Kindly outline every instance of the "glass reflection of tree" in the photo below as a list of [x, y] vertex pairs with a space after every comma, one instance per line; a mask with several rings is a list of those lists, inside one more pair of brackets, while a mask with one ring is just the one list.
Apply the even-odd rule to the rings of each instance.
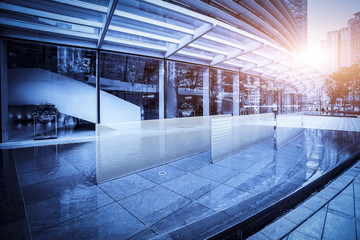
[[[175, 80], [176, 98], [178, 100], [177, 109], [181, 112], [182, 116], [190, 116], [189, 112], [192, 111], [196, 115], [200, 115], [200, 112], [196, 111], [196, 107], [197, 103], [196, 95], [201, 94], [203, 92], [197, 93], [197, 91], [202, 90], [203, 77], [203, 71], [200, 66], [183, 64], [176, 64], [176, 82]], [[180, 94], [184, 96], [184, 100], [179, 99], [178, 97]], [[182, 89], [182, 91], [178, 90]]]

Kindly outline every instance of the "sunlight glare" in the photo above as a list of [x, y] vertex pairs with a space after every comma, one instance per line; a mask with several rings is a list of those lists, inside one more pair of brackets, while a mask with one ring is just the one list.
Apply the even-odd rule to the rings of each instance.
[[308, 48], [308, 49], [303, 51], [300, 55], [301, 59], [306, 63], [314, 67], [320, 67], [324, 65], [326, 61], [326, 53], [320, 48]]

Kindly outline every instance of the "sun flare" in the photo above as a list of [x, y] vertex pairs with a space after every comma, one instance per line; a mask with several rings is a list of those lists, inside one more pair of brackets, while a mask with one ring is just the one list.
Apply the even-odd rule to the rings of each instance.
[[301, 52], [300, 57], [304, 62], [314, 67], [320, 67], [324, 65], [326, 61], [326, 55], [325, 51], [320, 48], [309, 48]]

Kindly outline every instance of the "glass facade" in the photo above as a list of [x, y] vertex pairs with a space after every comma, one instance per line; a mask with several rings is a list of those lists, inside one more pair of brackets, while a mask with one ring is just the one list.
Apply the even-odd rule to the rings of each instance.
[[208, 91], [208, 87], [204, 88], [204, 84], [208, 86], [208, 77], [209, 75], [208, 68], [202, 66], [168, 61], [167, 68], [166, 95], [166, 117], [169, 118], [184, 117], [199, 116], [203, 116], [204, 112], [204, 107], [208, 109]]
[[[111, 94], [139, 108], [141, 120], [158, 119], [159, 117], [159, 70], [162, 61], [155, 59], [114, 53], [100, 52], [100, 86], [101, 90]], [[101, 95], [100, 102], [101, 122], [115, 122], [123, 120], [122, 111], [127, 108], [131, 108], [131, 105], [119, 102], [117, 107], [110, 109], [108, 108], [113, 106], [108, 104], [106, 100], [105, 102], [106, 95]], [[120, 115], [117, 119], [112, 116], [106, 116], [106, 111], [112, 111], [111, 115], [115, 115], [114, 111]], [[135, 115], [138, 113], [135, 110]]]
[[1, 141], [21, 141], [34, 139], [34, 132], [37, 131], [34, 116], [34, 107], [46, 103], [54, 104], [58, 111], [56, 125], [57, 137], [94, 135], [95, 122], [108, 123], [157, 119], [230, 114], [234, 116], [273, 112], [288, 113], [301, 111], [303, 105], [302, 96], [296, 93], [295, 89], [280, 82], [271, 81], [234, 71], [189, 63], [104, 51], [53, 45], [36, 43], [27, 41], [10, 41], [2, 40], [2, 46], [8, 54], [1, 56], [6, 58], [7, 66], [3, 67], [2, 71], [6, 70], [6, 78], [2, 78], [2, 92], [8, 96], [6, 104], [2, 103], [2, 123], [6, 122], [8, 127], [1, 130], [9, 136]]
[[[59, 136], [80, 135], [84, 135], [93, 134], [96, 115], [96, 94], [95, 85], [87, 80], [96, 76], [96, 51], [77, 48], [48, 45], [16, 41], [7, 41], [7, 57], [8, 67], [7, 72], [8, 82], [7, 86], [8, 90], [8, 122], [8, 141], [17, 141], [33, 139], [36, 129], [34, 108], [38, 105], [46, 103], [50, 103], [55, 105], [59, 112], [57, 118], [57, 130]], [[51, 121], [46, 124], [53, 124]]]

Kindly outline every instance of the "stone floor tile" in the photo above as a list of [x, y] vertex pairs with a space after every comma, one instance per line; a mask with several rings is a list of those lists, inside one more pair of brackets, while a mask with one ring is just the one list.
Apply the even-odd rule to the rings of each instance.
[[312, 196], [302, 204], [304, 206], [315, 211], [316, 211], [323, 207], [328, 201], [327, 199], [321, 198], [316, 195], [315, 195], [313, 196]]
[[314, 212], [315, 211], [301, 205], [299, 206], [298, 206], [294, 209], [287, 213], [284, 217], [297, 224], [299, 224], [301, 223], [310, 217]]
[[37, 232], [70, 219], [99, 208], [114, 202], [111, 198], [96, 186], [82, 189], [74, 189], [58, 196], [28, 205], [27, 208], [28, 218], [30, 226], [32, 232]]
[[338, 212], [354, 217], [354, 198], [341, 193], [342, 194], [340, 194], [332, 200], [330, 201], [329, 205], [329, 209], [331, 209]]
[[154, 224], [151, 228], [158, 234], [162, 234], [168, 232], [177, 228], [188, 224], [208, 216], [213, 213], [214, 213], [214, 211], [208, 208], [197, 203], [192, 203], [190, 204], [185, 206], [174, 213]]
[[353, 185], [354, 187], [354, 196], [359, 199], [360, 199], [360, 182], [355, 182], [355, 180]]
[[262, 230], [261, 231], [264, 235], [271, 239], [279, 239], [286, 236], [286, 235], [296, 227], [296, 224], [285, 218], [280, 218], [271, 224], [266, 227]]
[[265, 235], [260, 231], [261, 232], [258, 232], [246, 239], [249, 240], [270, 240], [270, 238]]
[[190, 199], [194, 200], [205, 194], [210, 191], [217, 187], [220, 183], [189, 173], [186, 174], [179, 177], [162, 184], [164, 187], [181, 195]]
[[320, 191], [321, 192], [316, 193], [316, 196], [319, 197], [320, 197], [327, 200], [328, 201], [329, 201], [336, 196], [343, 188], [341, 188], [341, 190], [336, 190], [330, 187], [325, 187], [325, 188]]
[[215, 165], [218, 165], [230, 168], [236, 170], [242, 171], [251, 166], [255, 162], [249, 161], [231, 156], [229, 157], [228, 157], [215, 163]]
[[157, 186], [143, 191], [121, 200], [119, 202], [121, 205], [140, 220], [149, 226], [177, 211], [177, 210], [190, 203], [190, 200], [179, 195], [161, 186]]
[[193, 157], [189, 157], [172, 162], [167, 165], [177, 168], [184, 171], [191, 172], [195, 170], [203, 167], [210, 164], [210, 159], [208, 162], [201, 160], [192, 156]]
[[156, 184], [136, 174], [131, 174], [131, 175], [123, 177], [103, 183], [102, 183], [98, 185], [102, 190], [108, 194], [117, 201], [124, 198], [147, 189], [155, 186]]
[[47, 167], [45, 168], [39, 168], [34, 171], [19, 175], [19, 178], [21, 186], [24, 186], [39, 183], [44, 181], [48, 181], [54, 179], [64, 177], [75, 174], [79, 174], [80, 172], [74, 167], [70, 164], [62, 164], [52, 168]]
[[321, 239], [322, 231], [323, 231], [323, 227], [325, 223], [326, 214], [327, 210], [326, 207], [324, 207], [312, 216], [306, 221], [302, 224], [296, 229], [297, 231], [303, 233], [316, 239]]
[[333, 240], [344, 239], [356, 239], [355, 225], [354, 221], [335, 214], [329, 212], [327, 215], [324, 229], [323, 238], [325, 240], [330, 240], [335, 239]]
[[53, 240], [74, 239], [125, 239], [129, 238], [145, 229], [145, 225], [138, 220], [116, 203], [114, 203], [81, 216], [62, 223], [56, 226], [41, 232], [34, 234], [34, 239], [51, 239]]
[[186, 172], [168, 165], [160, 165], [162, 166], [152, 168], [138, 173], [141, 176], [155, 183], [160, 184], [171, 180], [182, 175], [186, 174]]
[[193, 174], [209, 179], [222, 183], [223, 183], [232, 177], [238, 174], [240, 172], [229, 168], [224, 167], [213, 164], [210, 165], [209, 165], [194, 171]]
[[292, 232], [287, 236], [286, 240], [306, 240], [304, 239], [309, 240], [321, 240], [321, 238], [315, 238], [311, 236], [307, 235], [304, 233], [300, 232], [296, 230]]
[[220, 185], [220, 186], [214, 189], [210, 192], [197, 199], [196, 202], [216, 211], [218, 211], [223, 210], [252, 196], [254, 196], [252, 194], [226, 185]]
[[87, 179], [83, 174], [79, 173], [47, 181], [41, 182], [41, 184], [33, 184], [22, 187], [23, 197], [24, 195], [25, 204], [28, 205], [36, 202], [41, 201], [58, 196], [65, 195], [69, 192], [74, 191], [78, 189], [86, 188], [95, 185]]

